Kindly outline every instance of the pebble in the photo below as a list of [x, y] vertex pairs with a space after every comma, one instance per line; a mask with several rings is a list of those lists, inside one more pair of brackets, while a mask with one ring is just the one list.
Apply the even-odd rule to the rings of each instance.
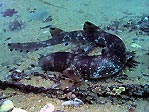
[[54, 105], [53, 105], [50, 103], [46, 104], [40, 111], [41, 112], [54, 112], [54, 107], [55, 109]]
[[147, 17], [146, 17], [143, 19], [147, 21], [148, 19], [149, 21], [149, 18]]
[[27, 112], [27, 111], [19, 108], [15, 108], [11, 111], [14, 112]]
[[132, 42], [131, 47], [136, 48], [141, 48], [141, 46], [135, 43], [133, 43]]
[[5, 100], [0, 107], [0, 112], [7, 112], [13, 109], [14, 107], [14, 105], [12, 101], [10, 100]]
[[77, 98], [74, 98], [76, 99], [66, 101], [62, 103], [62, 107], [67, 106], [79, 106], [84, 104], [85, 103], [81, 100]]

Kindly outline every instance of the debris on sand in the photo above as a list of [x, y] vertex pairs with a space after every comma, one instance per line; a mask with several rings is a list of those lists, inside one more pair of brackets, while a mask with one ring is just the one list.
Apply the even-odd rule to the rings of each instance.
[[24, 29], [24, 22], [20, 20], [20, 21], [15, 19], [15, 20], [9, 23], [9, 30], [12, 31], [17, 31], [22, 29], [23, 27]]

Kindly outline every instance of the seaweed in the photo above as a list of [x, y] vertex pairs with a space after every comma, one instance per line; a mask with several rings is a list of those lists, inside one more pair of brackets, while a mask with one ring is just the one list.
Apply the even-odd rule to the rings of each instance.
[[13, 8], [14, 9], [6, 9], [3, 13], [2, 11], [2, 16], [5, 17], [11, 17], [18, 12]]
[[[121, 84], [119, 85], [112, 85], [108, 86], [104, 85], [94, 86], [90, 86], [86, 89], [88, 90], [82, 89], [78, 89], [76, 88], [74, 92], [73, 90], [73, 94], [75, 94], [77, 98], [81, 99], [84, 103], [90, 103], [90, 104], [94, 102], [94, 103], [98, 103], [96, 101], [98, 97], [107, 97], [111, 96], [111, 98], [125, 98], [125, 97], [129, 99], [129, 97], [140, 98], [148, 98], [149, 96], [149, 85], [147, 84], [143, 85], [139, 84], [125, 84], [121, 85]], [[52, 98], [57, 97], [57, 98], [62, 99], [63, 95], [70, 92], [67, 88], [63, 90], [63, 89], [50, 88], [40, 87], [36, 87], [31, 85], [27, 85], [16, 82], [1, 81], [0, 79], [0, 87], [1, 89], [12, 88], [17, 89], [23, 92], [28, 93], [33, 92], [31, 93], [37, 94], [42, 93], [46, 94], [50, 94], [48, 96]], [[126, 90], [122, 92], [121, 91], [121, 95], [111, 95], [112, 90], [115, 88], [119, 88], [120, 87], [124, 87]]]
[[[10, 81], [1, 81], [0, 79], [0, 89], [4, 89], [9, 88], [17, 89], [25, 93], [31, 93], [38, 94], [43, 93], [47, 95], [47, 96], [51, 98], [55, 98], [55, 97], [61, 100], [65, 100], [70, 99], [77, 98], [81, 100], [85, 103], [90, 103], [88, 104], [96, 103], [100, 103], [98, 99], [100, 98], [98, 97], [104, 97], [111, 98], [111, 100], [116, 99], [114, 98], [121, 99], [132, 100], [132, 98], [149, 98], [149, 85], [147, 84], [122, 84], [104, 85], [90, 84], [90, 82], [81, 83], [81, 86], [79, 83], [81, 82], [76, 83], [72, 82], [69, 83], [75, 84], [71, 87], [62, 88], [60, 87], [61, 83], [63, 85], [62, 79], [64, 81], [68, 81], [54, 75], [52, 77], [45, 73], [44, 74], [37, 72], [32, 72], [31, 74], [34, 76], [38, 76], [43, 78], [44, 79], [52, 81], [56, 84], [60, 85], [55, 87], [48, 87], [48, 88], [43, 86], [39, 87], [28, 84], [26, 84], [20, 83], [20, 79], [24, 79], [25, 77], [30, 76], [27, 74], [23, 72], [25, 71], [19, 71], [14, 69], [12, 72], [11, 77], [12, 80]], [[14, 74], [15, 72], [15, 77], [17, 73], [18, 74], [17, 77], [19, 77], [19, 80], [14, 79]]]

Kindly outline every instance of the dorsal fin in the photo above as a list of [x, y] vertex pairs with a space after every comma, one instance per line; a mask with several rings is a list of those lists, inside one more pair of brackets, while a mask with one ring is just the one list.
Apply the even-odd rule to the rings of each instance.
[[83, 29], [85, 32], [94, 32], [98, 30], [99, 29], [101, 29], [99, 27], [94, 24], [90, 22], [86, 21], [84, 24]]
[[50, 28], [50, 32], [52, 37], [55, 36], [57, 36], [64, 32], [62, 29], [56, 28]]

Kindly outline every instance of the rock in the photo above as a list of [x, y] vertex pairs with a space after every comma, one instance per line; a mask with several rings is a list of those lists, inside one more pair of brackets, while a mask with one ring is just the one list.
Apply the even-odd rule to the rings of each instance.
[[10, 100], [5, 100], [0, 107], [0, 112], [7, 112], [13, 109], [14, 107], [14, 105], [12, 101]]
[[85, 103], [81, 100], [77, 98], [74, 98], [76, 99], [66, 101], [62, 103], [62, 107], [67, 106], [79, 106], [84, 104]]

